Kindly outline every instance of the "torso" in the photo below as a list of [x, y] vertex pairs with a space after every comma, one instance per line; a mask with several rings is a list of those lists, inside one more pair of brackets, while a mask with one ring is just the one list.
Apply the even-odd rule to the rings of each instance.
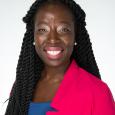
[[49, 80], [51, 81], [46, 80], [42, 80], [38, 82], [34, 91], [34, 93], [32, 101], [35, 102], [42, 102], [51, 101], [55, 95], [58, 88], [62, 80], [63, 79], [57, 81], [51, 80], [53, 81]]

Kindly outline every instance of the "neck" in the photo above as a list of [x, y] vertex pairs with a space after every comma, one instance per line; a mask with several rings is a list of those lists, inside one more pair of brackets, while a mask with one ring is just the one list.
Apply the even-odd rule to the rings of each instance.
[[44, 70], [42, 72], [42, 77], [41, 75], [42, 79], [50, 80], [53, 79], [62, 79], [64, 75], [64, 74], [66, 71], [70, 63], [70, 61], [69, 61], [67, 62], [66, 62], [59, 66], [53, 67], [55, 66], [48, 66], [48, 65], [44, 67]]

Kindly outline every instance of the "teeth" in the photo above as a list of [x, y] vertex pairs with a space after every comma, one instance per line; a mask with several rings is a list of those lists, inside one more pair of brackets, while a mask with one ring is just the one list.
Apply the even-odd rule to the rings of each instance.
[[56, 55], [60, 53], [62, 51], [47, 51], [48, 54], [52, 55]]

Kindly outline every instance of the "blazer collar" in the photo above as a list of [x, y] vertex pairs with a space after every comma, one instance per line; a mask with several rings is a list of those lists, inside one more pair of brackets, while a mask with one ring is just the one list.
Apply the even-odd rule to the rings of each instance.
[[[71, 62], [64, 75], [64, 77], [59, 86], [57, 90], [55, 95], [54, 96], [54, 97], [51, 102], [50, 105], [52, 107], [57, 110], [61, 110], [63, 105], [64, 105], [64, 100], [63, 99], [67, 92], [70, 86], [71, 86], [73, 82], [73, 80], [74, 82], [77, 77], [79, 67], [74, 59], [71, 61]], [[67, 101], [66, 99], [65, 101]]]

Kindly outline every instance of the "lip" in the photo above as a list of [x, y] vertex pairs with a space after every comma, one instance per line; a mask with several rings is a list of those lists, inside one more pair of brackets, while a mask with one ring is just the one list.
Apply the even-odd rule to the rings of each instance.
[[[63, 53], [64, 49], [61, 45], [54, 45], [56, 46], [52, 45], [48, 45], [44, 47], [44, 50], [46, 55], [48, 59], [53, 60], [57, 60], [62, 58], [63, 57]], [[56, 55], [52, 55], [46, 52], [49, 51], [62, 51], [60, 53]]]
[[44, 49], [44, 51], [63, 51], [64, 49], [62, 47], [56, 46], [46, 46]]
[[46, 55], [50, 60], [54, 60], [61, 59], [63, 56], [63, 51], [62, 51], [58, 54], [56, 55], [52, 55], [48, 53], [46, 52], [48, 51], [45, 51]]

